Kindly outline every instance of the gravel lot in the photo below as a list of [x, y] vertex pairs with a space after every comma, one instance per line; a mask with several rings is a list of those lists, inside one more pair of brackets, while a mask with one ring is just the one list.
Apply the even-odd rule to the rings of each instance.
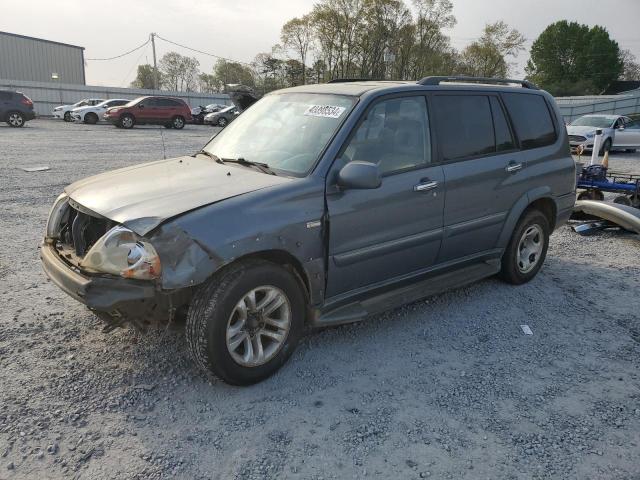
[[[204, 379], [189, 360], [181, 328], [141, 335], [129, 329], [103, 335], [98, 319], [44, 278], [37, 251], [50, 205], [66, 184], [88, 175], [149, 160], [189, 153], [202, 146], [213, 130], [209, 127], [187, 126], [182, 132], [152, 127], [123, 131], [107, 125], [87, 126], [36, 119], [21, 130], [0, 126], [0, 318], [0, 478], [115, 478], [262, 479], [428, 478], [475, 479], [640, 479], [640, 237], [614, 231], [581, 238], [566, 226], [554, 234], [545, 267], [533, 282], [517, 288], [492, 279], [400, 308], [362, 323], [318, 332], [306, 338], [286, 366], [270, 380], [249, 388], [236, 388]], [[640, 155], [612, 155], [610, 167], [640, 174]], [[27, 173], [18, 167], [48, 165], [50, 171]], [[524, 336], [520, 324], [529, 324], [534, 336]]]

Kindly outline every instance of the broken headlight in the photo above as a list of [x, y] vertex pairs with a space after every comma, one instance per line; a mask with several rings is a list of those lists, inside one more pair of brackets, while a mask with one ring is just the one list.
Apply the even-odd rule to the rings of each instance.
[[110, 230], [93, 245], [80, 264], [82, 268], [95, 272], [115, 274], [128, 278], [148, 280], [158, 278], [161, 272], [161, 265], [159, 257], [153, 246], [130, 230], [121, 226], [116, 226]]
[[46, 238], [58, 238], [64, 216], [68, 213], [69, 199], [66, 193], [62, 193], [56, 200], [53, 205], [48, 218], [46, 229]]

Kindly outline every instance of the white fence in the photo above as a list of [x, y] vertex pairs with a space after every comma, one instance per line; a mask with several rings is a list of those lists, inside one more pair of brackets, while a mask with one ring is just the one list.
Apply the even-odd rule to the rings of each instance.
[[50, 115], [54, 107], [65, 104], [72, 104], [84, 98], [117, 98], [132, 99], [146, 95], [161, 95], [181, 98], [192, 107], [214, 103], [228, 105], [233, 104], [227, 94], [207, 94], [195, 92], [177, 92], [141, 89], [109, 87], [79, 85], [75, 84], [55, 84], [47, 82], [37, 82], [0, 79], [0, 89], [7, 89], [21, 91], [33, 100], [36, 114], [41, 115]]
[[640, 114], [640, 90], [636, 90], [628, 93], [618, 95], [573, 97], [559, 97], [555, 99], [565, 120], [569, 122], [583, 115], [595, 113], [608, 114], [628, 115], [633, 114]]

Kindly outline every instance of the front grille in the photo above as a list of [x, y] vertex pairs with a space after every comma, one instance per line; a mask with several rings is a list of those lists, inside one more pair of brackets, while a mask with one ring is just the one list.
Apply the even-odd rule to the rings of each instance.
[[586, 137], [577, 135], [569, 135], [569, 141], [574, 142], [579, 142], [581, 143], [586, 141]]
[[73, 250], [76, 256], [82, 258], [95, 243], [99, 239], [111, 228], [113, 223], [107, 219], [91, 215], [79, 208], [69, 205], [69, 212], [61, 226], [59, 238], [60, 247]]

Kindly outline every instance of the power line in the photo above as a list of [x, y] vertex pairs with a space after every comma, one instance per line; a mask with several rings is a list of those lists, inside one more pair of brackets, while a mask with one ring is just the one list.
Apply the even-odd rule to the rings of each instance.
[[167, 39], [157, 34], [155, 34], [156, 37], [166, 42], [198, 53], [212, 57], [230, 62], [242, 64], [248, 66], [252, 66], [252, 64], [245, 62], [235, 60], [203, 51], [183, 45], [173, 41]]
[[85, 60], [90, 61], [107, 61], [117, 59], [123, 57], [132, 53], [142, 48], [147, 45], [150, 41], [149, 37], [143, 44], [137, 47], [122, 54], [113, 57], [105, 58], [88, 58]]

